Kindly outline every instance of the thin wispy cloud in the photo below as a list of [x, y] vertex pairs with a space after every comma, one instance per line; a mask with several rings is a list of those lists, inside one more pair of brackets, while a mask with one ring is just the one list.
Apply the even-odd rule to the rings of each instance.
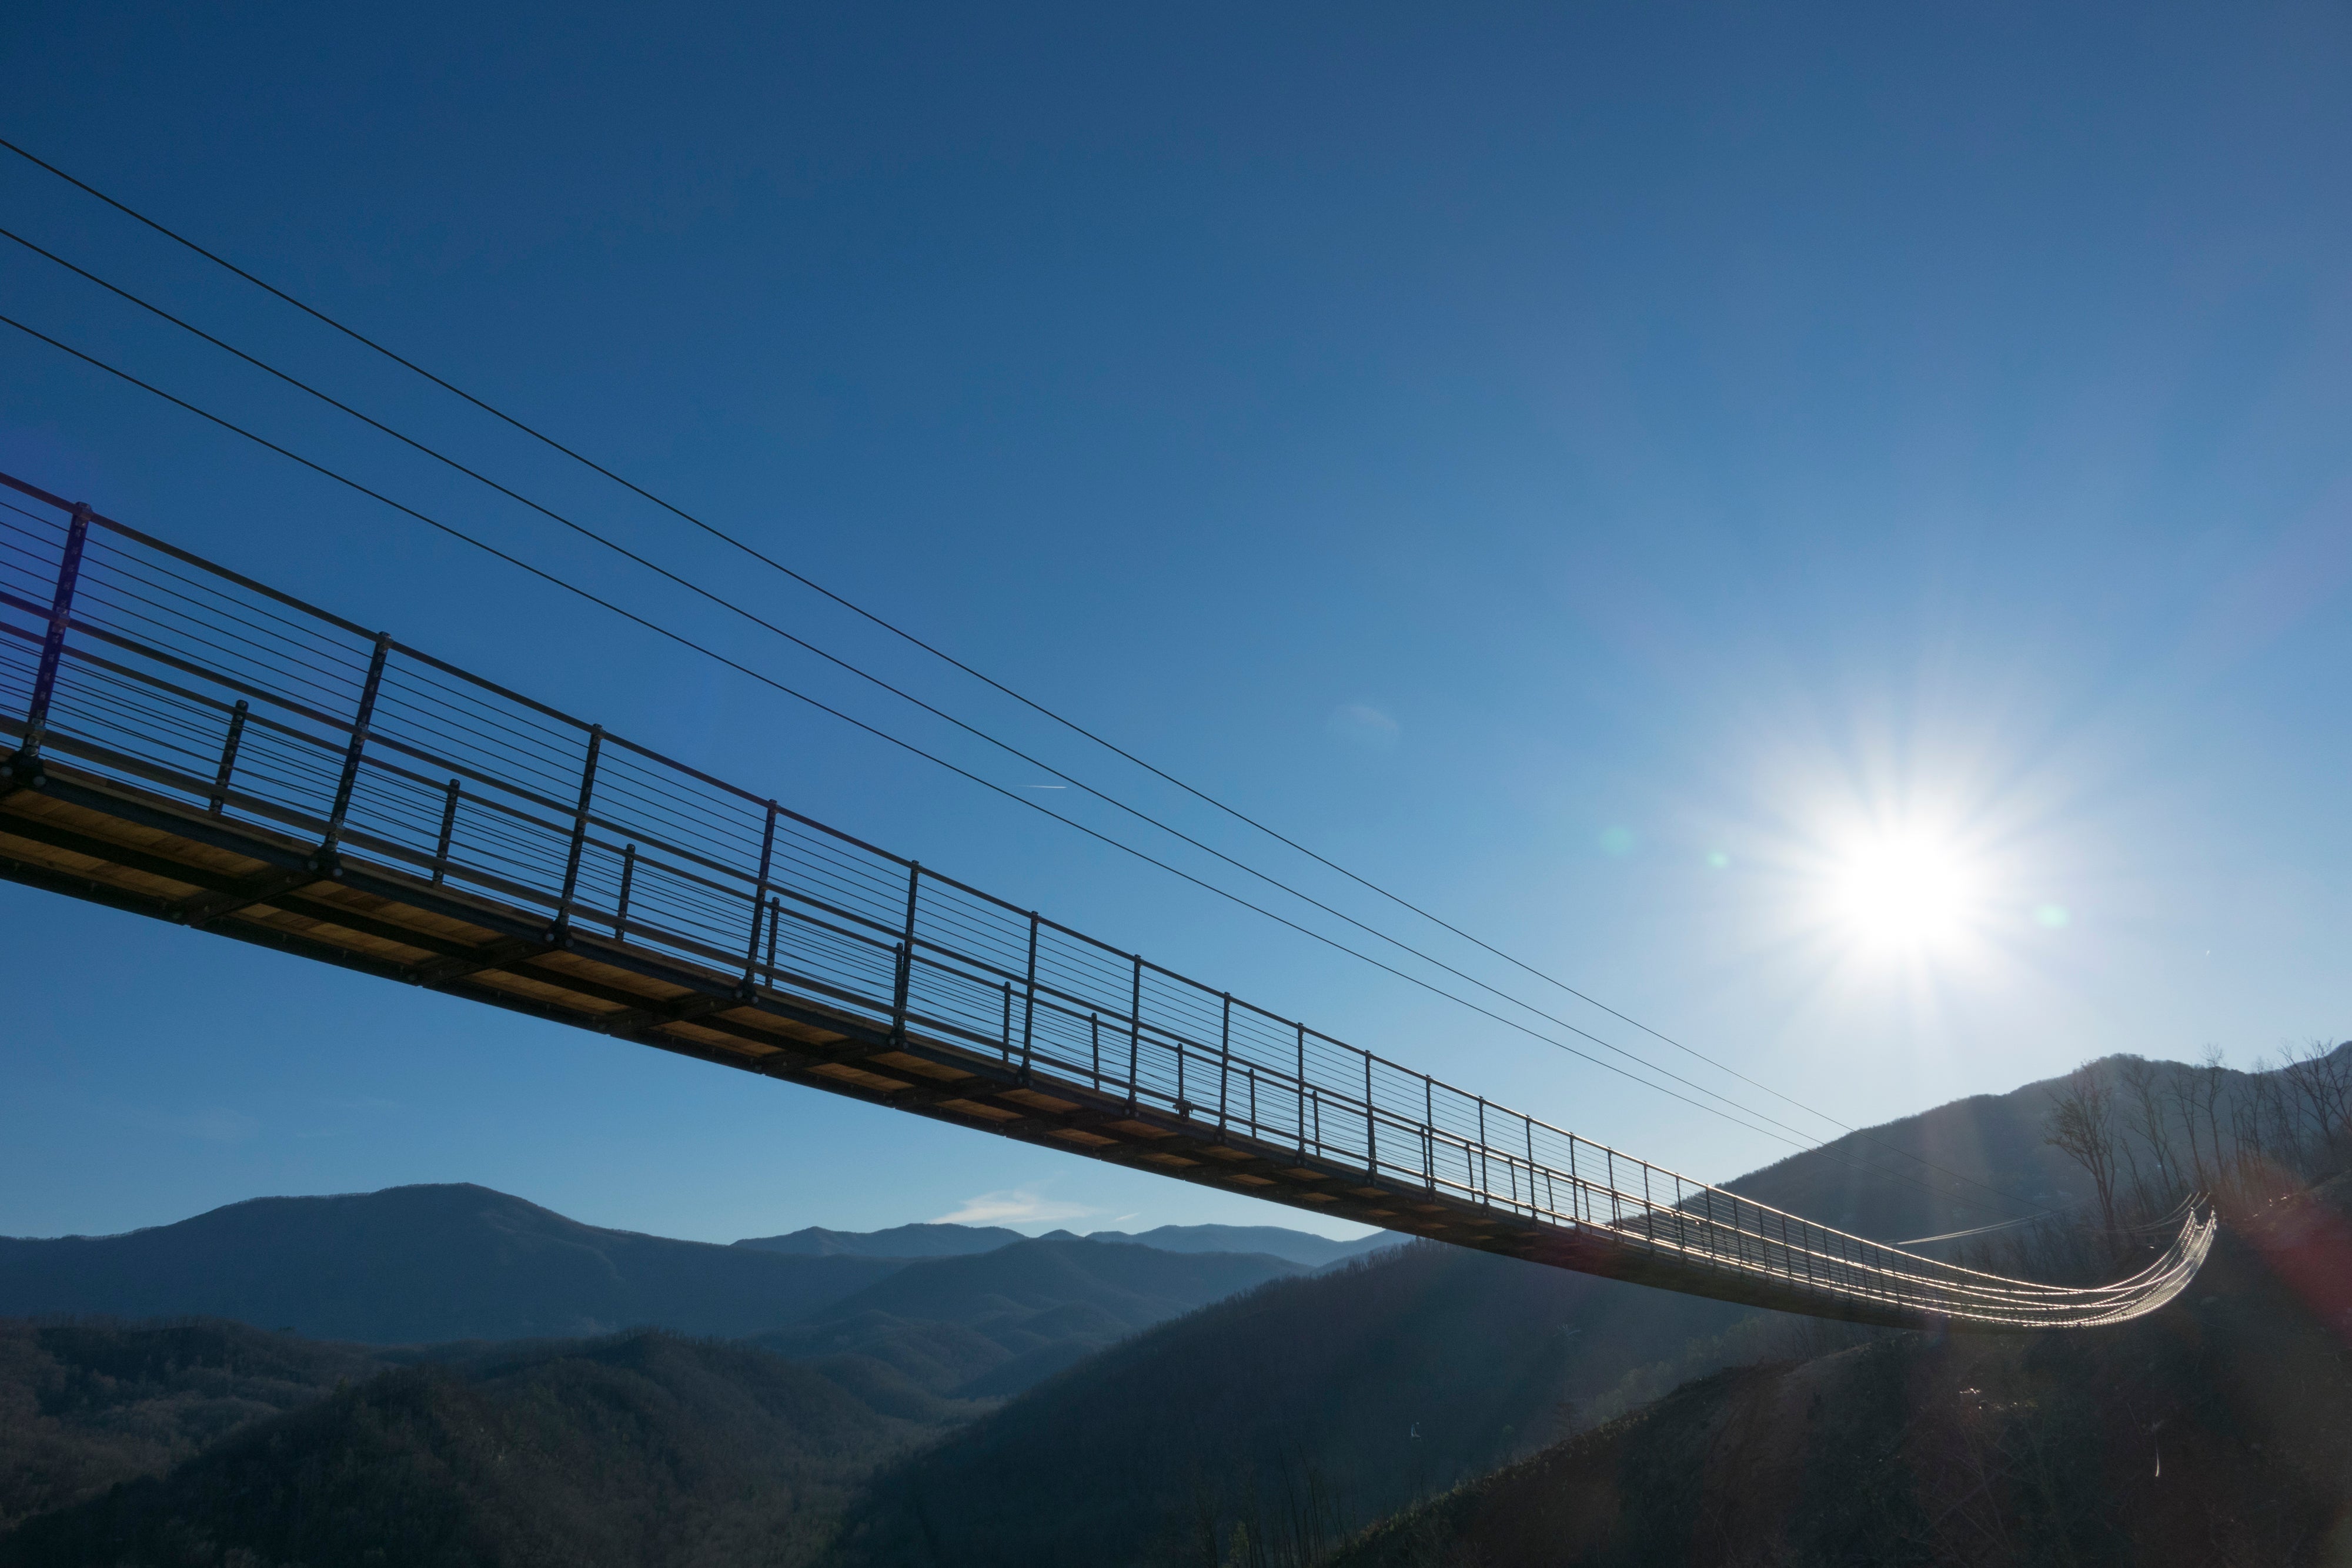
[[260, 1132], [260, 1123], [253, 1116], [232, 1109], [214, 1108], [170, 1118], [168, 1124], [183, 1135], [216, 1143], [241, 1143], [255, 1137]]
[[1324, 723], [1327, 735], [1340, 742], [1365, 750], [1384, 752], [1395, 749], [1401, 735], [1401, 727], [1395, 718], [1376, 707], [1361, 703], [1348, 703], [1334, 709]]
[[940, 1217], [931, 1223], [983, 1226], [1059, 1222], [1097, 1215], [1100, 1208], [1063, 1201], [1046, 1199], [1038, 1186], [989, 1192], [969, 1198], [955, 1211]]

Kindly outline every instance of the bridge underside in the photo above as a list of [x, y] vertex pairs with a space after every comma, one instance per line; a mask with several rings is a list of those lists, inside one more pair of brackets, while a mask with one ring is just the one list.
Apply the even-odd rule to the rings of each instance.
[[[0, 787], [0, 877], [27, 885], [703, 1061], [962, 1126], [1377, 1227], [1556, 1267], [1764, 1307], [1899, 1326], [1952, 1322], [1939, 1315], [1666, 1258], [1604, 1225], [1551, 1223], [1504, 1212], [1145, 1103], [912, 1028], [899, 1040], [869, 1021], [807, 999], [748, 991], [739, 977], [585, 930], [551, 931], [545, 912], [510, 905], [89, 773], [61, 760], [55, 739], [37, 774]], [[105, 757], [111, 770], [138, 768], [130, 758]]]

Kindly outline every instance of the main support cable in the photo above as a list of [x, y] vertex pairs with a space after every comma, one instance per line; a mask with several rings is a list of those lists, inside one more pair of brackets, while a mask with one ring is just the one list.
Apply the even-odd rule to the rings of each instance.
[[[1841, 1232], [1654, 1166], [1349, 1045], [913, 862], [20, 481], [4, 485], [71, 516], [33, 556], [55, 574], [0, 580], [0, 685], [17, 691], [37, 649], [40, 674], [22, 718], [0, 715], [21, 746], [0, 768], [0, 877], [963, 1126], [1465, 1247], [1727, 1301], [1889, 1325], [2021, 1329], [2099, 1326], [2151, 1312], [2185, 1288], [2211, 1246], [2215, 1222], [2193, 1198], [2169, 1247], [2131, 1277], [2082, 1289], [2004, 1278]], [[209, 637], [222, 612], [196, 601], [125, 622], [110, 601], [77, 598], [84, 547], [100, 570], [168, 559], [243, 598], [309, 617], [339, 655], [367, 652], [367, 681], [331, 708], [270, 692], [265, 677], [299, 645], [238, 653]], [[450, 717], [487, 708], [537, 732], [531, 779], [513, 779]], [[291, 774], [237, 774], [240, 735], [257, 731], [309, 760]], [[428, 671], [421, 707], [378, 704], [401, 672]], [[603, 796], [604, 757], [638, 780], [635, 803]], [[225, 734], [217, 768], [185, 745], [192, 729]], [[438, 825], [418, 807], [450, 778]], [[708, 821], [677, 836], [676, 806]]]
[[887, 731], [846, 713], [688, 637], [424, 513], [14, 319], [1, 314], [0, 322], [22, 332], [494, 558], [880, 739], [1228, 901], [1392, 976], [1622, 1077], [1750, 1131], [1802, 1150], [1813, 1147], [1647, 1081], [1620, 1066], [1536, 1033], [1527, 1026], [1356, 949], [1043, 805]]
[[[959, 728], [1280, 891], [1478, 988], [1693, 1090], [1737, 1107], [1806, 1140], [1796, 1146], [1812, 1147], [1810, 1134], [1657, 1064], [1436, 957], [1173, 827], [1096, 787], [950, 714], [12, 232], [0, 228], [1, 235], [661, 577], [847, 671]], [[1905, 1149], [1883, 1142], [1667, 1036], [1446, 923], [1004, 686], [907, 632], [819, 586], [743, 542], [653, 496], [152, 221], [123, 206], [122, 211], [781, 571], [1118, 755], [1380, 894], [1669, 1045], [1832, 1124], [1864, 1142], [2016, 1205], [2026, 1206], [2027, 1201]], [[1513, 1021], [1510, 1027], [1583, 1058], [1584, 1054]], [[30, 159], [33, 156], [2, 139], [0, 144]], [[1948, 1193], [1945, 1197], [1974, 1207], [1972, 1200]], [[122, 205], [100, 193], [90, 192], [111, 204]]]
[[[1034, 711], [1387, 900], [1621, 1021], [1850, 1134], [1867, 1135], [1842, 1120], [1734, 1069], [1493, 945], [1297, 841], [981, 671], [916, 634], [815, 581], [739, 538], [634, 483], [589, 457], [174, 231], [2, 137], [0, 144], [37, 166], [507, 424]], [[1916, 1155], [1868, 1140], [1921, 1165], [1980, 1186], [1984, 1185]], [[2013, 1203], [2015, 1197], [1986, 1187]]]

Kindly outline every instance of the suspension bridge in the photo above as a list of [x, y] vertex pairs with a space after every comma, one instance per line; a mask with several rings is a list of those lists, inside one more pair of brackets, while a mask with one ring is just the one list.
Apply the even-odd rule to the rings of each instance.
[[1838, 1231], [1653, 1165], [1327, 1035], [871, 844], [20, 480], [0, 477], [0, 874], [16, 883], [933, 1119], [1355, 1221], [1571, 1270], [1784, 1311], [1889, 1325], [2020, 1329], [2109, 1324], [2148, 1312], [2182, 1291], [2211, 1247], [2216, 1220], [2193, 1209], [2162, 1256], [2132, 1278], [2082, 1289], [2000, 1278]]

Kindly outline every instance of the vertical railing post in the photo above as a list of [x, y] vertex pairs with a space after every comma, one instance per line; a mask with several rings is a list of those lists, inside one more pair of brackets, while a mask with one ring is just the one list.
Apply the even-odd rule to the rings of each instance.
[[1424, 1089], [1424, 1120], [1423, 1127], [1424, 1181], [1425, 1187], [1433, 1192], [1434, 1186], [1434, 1165], [1433, 1145], [1435, 1130], [1433, 1108], [1433, 1078], [1423, 1072]]
[[244, 698], [235, 704], [226, 732], [213, 789], [208, 799], [207, 814], [217, 816], [223, 815], [241, 741], [242, 732], [249, 712], [249, 705]]
[[1040, 920], [1035, 911], [1029, 915], [1029, 925], [1024, 1007], [1023, 1028], [1022, 1073], [1024, 1082], [1030, 1074], [1034, 1045], [1034, 1033]]
[[910, 862], [902, 939], [898, 946], [892, 1007], [892, 1041], [895, 1046], [905, 1043], [910, 994], [920, 872], [919, 862]]
[[1132, 956], [1132, 979], [1129, 1019], [1129, 1060], [1128, 1074], [1128, 1101], [1130, 1111], [1139, 1104], [1140, 996], [1143, 961], [1139, 954]]
[[740, 989], [747, 995], [751, 988], [758, 962], [760, 939], [765, 916], [772, 869], [773, 841], [779, 810], [777, 803], [772, 800], [766, 802], [762, 844], [751, 904], [751, 919]]
[[1364, 1052], [1365, 1102], [1367, 1124], [1367, 1168], [1369, 1176], [1377, 1177], [1378, 1170], [1376, 1142], [1376, 1114], [1374, 1103], [1373, 1061], [1370, 1052]]
[[389, 633], [381, 633], [376, 637], [323, 840], [325, 847], [331, 848], [340, 841], [359, 773], [391, 642]]
[[1101, 1087], [1101, 1062], [1099, 1016], [1097, 1012], [1089, 1012], [1090, 1046], [1090, 1071], [1092, 1086], [1098, 1092]]
[[1481, 1202], [1486, 1201], [1490, 1195], [1491, 1183], [1487, 1166], [1488, 1144], [1486, 1124], [1486, 1103], [1482, 1096], [1477, 1096], [1477, 1124], [1479, 1150], [1477, 1182]]
[[1529, 1172], [1528, 1204], [1531, 1218], [1536, 1215], [1535, 1188], [1537, 1164], [1534, 1152], [1532, 1130], [1532, 1118], [1522, 1113], [1523, 1127], [1527, 1150], [1527, 1160]]
[[1303, 1159], [1307, 1147], [1307, 1094], [1305, 1053], [1305, 1025], [1301, 1022], [1297, 1025], [1297, 1070], [1295, 1081], [1297, 1104], [1298, 1141], [1299, 1151]]
[[601, 725], [591, 727], [582, 776], [573, 831], [568, 846], [567, 862], [557, 910], [555, 931], [559, 936], [567, 928], [576, 894], [604, 733]]
[[764, 982], [772, 992], [775, 985], [777, 944], [782, 915], [782, 898], [772, 894], [768, 901], [768, 914], [764, 959]]
[[446, 878], [461, 790], [460, 779], [452, 777], [446, 785], [445, 806], [440, 825], [431, 880], [436, 885], [443, 883]]
[[1227, 1128], [1230, 1069], [1230, 1041], [1232, 998], [1230, 993], [1223, 993], [1220, 1046], [1219, 1120], [1221, 1133]]
[[625, 846], [622, 871], [614, 921], [614, 934], [616, 939], [625, 939], [628, 910], [631, 898], [637, 855], [636, 846], [632, 842]]
[[11, 771], [29, 773], [42, 745], [83, 558], [91, 511], [87, 503], [74, 504], [39, 658], [23, 738], [11, 761]]

